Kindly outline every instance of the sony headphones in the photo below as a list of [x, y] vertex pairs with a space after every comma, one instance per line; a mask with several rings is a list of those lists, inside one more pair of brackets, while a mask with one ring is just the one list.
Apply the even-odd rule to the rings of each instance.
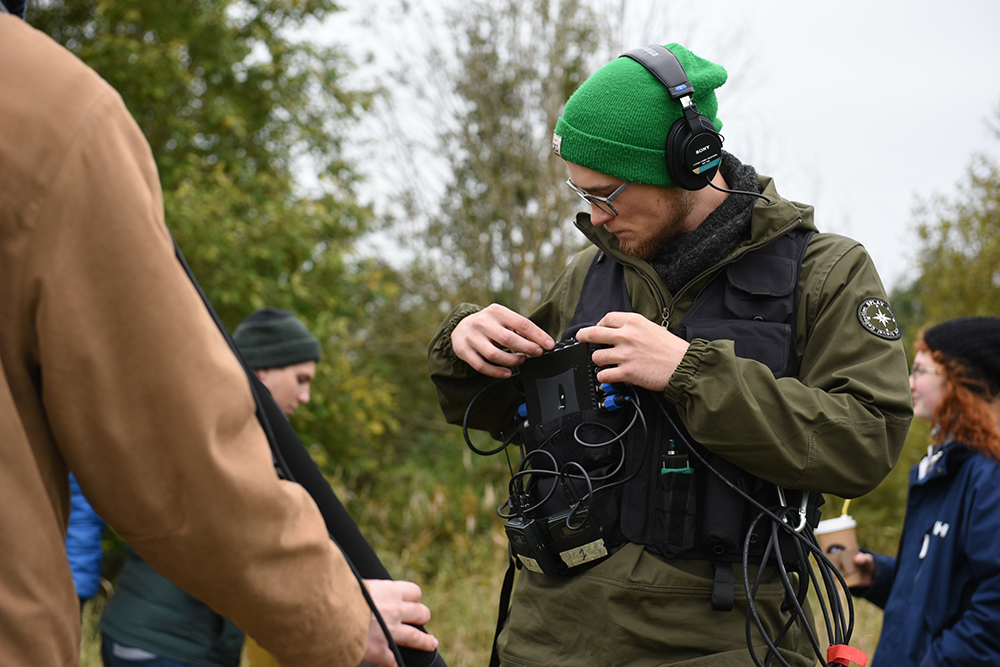
[[683, 110], [683, 117], [677, 120], [670, 129], [666, 140], [665, 157], [667, 173], [674, 184], [686, 190], [699, 190], [710, 184], [721, 163], [723, 138], [718, 132], [712, 122], [699, 113], [693, 100], [694, 91], [680, 62], [671, 51], [661, 45], [652, 45], [631, 50], [621, 55], [638, 62], [654, 75], [667, 89], [672, 100], [679, 100]]

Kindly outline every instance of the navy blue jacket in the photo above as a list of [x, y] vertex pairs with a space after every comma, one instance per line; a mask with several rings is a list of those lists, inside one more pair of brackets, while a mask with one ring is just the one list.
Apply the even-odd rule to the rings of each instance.
[[957, 443], [947, 443], [939, 460], [928, 466], [926, 476], [919, 478], [920, 463], [911, 469], [907, 511], [897, 559], [876, 553], [875, 580], [862, 596], [885, 609], [882, 634], [871, 667], [963, 667], [1000, 665], [1000, 464]]

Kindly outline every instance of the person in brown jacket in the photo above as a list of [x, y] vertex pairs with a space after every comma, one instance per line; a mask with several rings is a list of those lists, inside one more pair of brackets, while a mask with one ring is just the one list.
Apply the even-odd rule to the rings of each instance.
[[[317, 506], [298, 484], [278, 480], [244, 372], [176, 259], [164, 220], [159, 180], [149, 147], [117, 92], [68, 51], [9, 12], [15, 0], [0, 0], [0, 637], [0, 663], [7, 667], [46, 667], [78, 664], [80, 640], [79, 607], [63, 545], [68, 513], [68, 471], [72, 471], [97, 512], [153, 567], [244, 629], [285, 666], [356, 665], [363, 660], [389, 666], [395, 663], [344, 557], [329, 538]], [[416, 585], [408, 582], [366, 582], [397, 643], [426, 651], [436, 649], [437, 639], [403, 623], [423, 624], [430, 618]]]

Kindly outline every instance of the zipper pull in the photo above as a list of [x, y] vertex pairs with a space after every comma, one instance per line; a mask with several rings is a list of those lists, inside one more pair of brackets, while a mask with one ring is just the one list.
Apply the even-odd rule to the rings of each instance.
[[669, 329], [669, 311], [668, 307], [664, 307], [662, 313], [661, 326], [665, 328]]

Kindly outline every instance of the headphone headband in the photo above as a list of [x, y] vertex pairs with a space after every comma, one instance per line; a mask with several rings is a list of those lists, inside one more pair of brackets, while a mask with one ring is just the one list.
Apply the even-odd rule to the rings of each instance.
[[627, 57], [637, 61], [649, 71], [667, 88], [670, 95], [673, 100], [688, 96], [693, 96], [694, 90], [681, 64], [674, 54], [664, 47], [659, 45], [652, 45], [637, 48], [622, 54], [622, 57]]
[[671, 100], [680, 102], [684, 116], [675, 122], [668, 132], [665, 148], [665, 157], [667, 173], [673, 183], [679, 187], [690, 190], [698, 190], [710, 184], [721, 163], [722, 149], [722, 138], [709, 120], [699, 113], [693, 100], [694, 90], [681, 63], [674, 53], [665, 47], [655, 44], [631, 50], [619, 56], [629, 58], [639, 63], [667, 88]]

